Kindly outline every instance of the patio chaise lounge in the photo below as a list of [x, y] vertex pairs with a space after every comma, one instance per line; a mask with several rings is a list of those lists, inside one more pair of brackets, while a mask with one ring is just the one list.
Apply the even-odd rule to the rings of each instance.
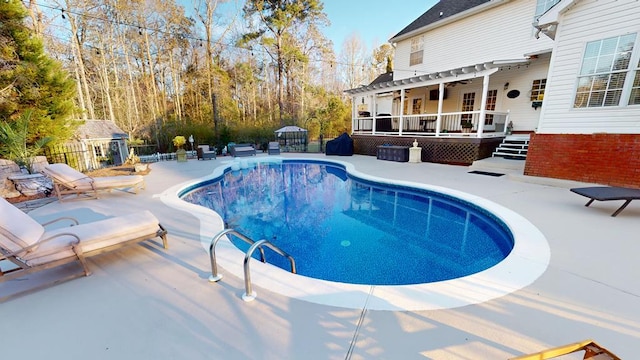
[[640, 189], [617, 187], [597, 186], [595, 187], [571, 188], [570, 191], [591, 199], [584, 206], [589, 206], [594, 200], [603, 201], [622, 200], [626, 201], [610, 216], [614, 217], [618, 215], [623, 210], [624, 210], [631, 201], [640, 199]]
[[56, 163], [45, 166], [43, 172], [53, 180], [54, 188], [58, 198], [61, 202], [67, 199], [67, 195], [75, 195], [76, 198], [87, 198], [94, 199], [98, 197], [98, 191], [117, 189], [123, 190], [137, 194], [138, 189], [144, 189], [145, 185], [144, 177], [140, 175], [106, 176], [102, 177], [90, 177], [63, 163]]
[[538, 353], [520, 356], [509, 359], [512, 360], [539, 360], [550, 359], [577, 352], [584, 351], [583, 359], [602, 360], [620, 360], [620, 358], [608, 350], [599, 345], [592, 340], [586, 340], [584, 341], [570, 344], [546, 350]]
[[[120, 248], [120, 247], [156, 237], [161, 237], [164, 249], [168, 249], [167, 232], [152, 213], [144, 211], [128, 215], [119, 216], [80, 225], [75, 218], [65, 217], [41, 224], [1, 197], [0, 199], [0, 267], [0, 283], [23, 277], [27, 274], [76, 262], [80, 264], [83, 271], [74, 273], [64, 279], [53, 281], [56, 283], [91, 274], [86, 261], [88, 257]], [[45, 226], [62, 221], [68, 222], [70, 226], [47, 230]], [[32, 291], [51, 285], [50, 281], [27, 291]], [[1, 301], [24, 292], [17, 293], [0, 299]]]

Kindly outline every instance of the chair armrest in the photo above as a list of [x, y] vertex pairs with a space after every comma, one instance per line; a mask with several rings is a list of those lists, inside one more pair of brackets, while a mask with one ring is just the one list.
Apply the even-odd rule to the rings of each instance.
[[54, 239], [63, 236], [70, 236], [75, 238], [76, 240], [69, 244], [70, 247], [76, 247], [80, 242], [80, 238], [76, 235], [72, 233], [60, 233], [53, 236], [43, 239], [42, 239], [35, 243], [31, 245], [9, 253], [5, 253], [0, 259], [1, 260], [5, 259], [9, 257], [17, 256], [20, 254], [28, 252], [32, 249], [39, 246], [43, 243]]
[[79, 225], [79, 224], [78, 220], [72, 217], [60, 217], [41, 224], [43, 227], [46, 226], [50, 225], [59, 221], [66, 220], [73, 222], [73, 224], [69, 226]]

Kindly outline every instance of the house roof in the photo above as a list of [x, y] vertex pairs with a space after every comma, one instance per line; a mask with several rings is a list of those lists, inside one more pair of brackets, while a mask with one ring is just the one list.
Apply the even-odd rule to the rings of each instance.
[[78, 139], [115, 139], [128, 138], [128, 135], [114, 123], [112, 121], [104, 120], [87, 120], [76, 130], [75, 134]]
[[391, 81], [393, 81], [393, 72], [388, 72], [380, 75], [369, 84], [369, 86], [375, 85], [381, 83], [385, 83]]
[[388, 41], [393, 43], [395, 38], [396, 39], [414, 31], [468, 10], [485, 3], [491, 2], [493, 0], [467, 0], [463, 1], [457, 0], [441, 0], [415, 20], [394, 36]]
[[402, 88], [408, 88], [426, 86], [434, 84], [451, 82], [483, 76], [494, 72], [502, 68], [525, 65], [532, 61], [528, 58], [523, 58], [519, 59], [502, 59], [476, 64], [471, 64], [466, 66], [414, 76], [414, 77], [396, 80], [378, 81], [381, 77], [380, 76], [369, 85], [363, 85], [357, 88], [351, 89], [344, 91], [347, 94], [353, 95], [365, 93], [376, 93], [392, 91]]

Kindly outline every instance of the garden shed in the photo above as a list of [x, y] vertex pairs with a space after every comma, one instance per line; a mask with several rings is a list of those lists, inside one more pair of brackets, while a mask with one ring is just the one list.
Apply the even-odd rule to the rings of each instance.
[[126, 142], [129, 136], [113, 122], [108, 120], [88, 120], [76, 130], [76, 135], [79, 141], [85, 144], [88, 148], [93, 150], [93, 152], [98, 159], [102, 159], [106, 158], [115, 165], [121, 165], [126, 161], [128, 153]]
[[49, 147], [46, 151], [47, 158], [52, 162], [61, 162], [69, 164], [82, 171], [99, 168], [109, 164], [116, 165], [121, 165], [127, 160], [128, 152], [127, 145], [128, 135], [113, 122], [108, 120], [87, 120], [77, 128], [74, 134], [73, 141], [60, 146]]
[[276, 140], [279, 142], [281, 149], [286, 152], [294, 151], [307, 151], [308, 139], [308, 133], [306, 129], [301, 128], [297, 126], [286, 126], [275, 131]]

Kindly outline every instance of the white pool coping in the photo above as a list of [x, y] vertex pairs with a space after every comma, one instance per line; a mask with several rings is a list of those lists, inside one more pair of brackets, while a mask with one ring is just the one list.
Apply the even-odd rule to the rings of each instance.
[[[412, 285], [394, 285], [390, 286], [349, 284], [316, 279], [291, 273], [275, 266], [255, 261], [250, 262], [252, 289], [257, 297], [256, 286], [289, 297], [314, 303], [346, 308], [397, 311], [410, 311], [448, 309], [485, 302], [511, 293], [529, 285], [546, 271], [550, 260], [550, 247], [543, 233], [524, 217], [502, 206], [481, 197], [443, 187], [381, 178], [358, 172], [352, 164], [335, 160], [322, 159], [317, 161], [336, 164], [345, 167], [348, 173], [363, 179], [386, 184], [392, 184], [434, 191], [464, 200], [487, 210], [505, 223], [510, 229], [514, 238], [514, 247], [511, 252], [503, 261], [481, 272], [460, 278], [437, 282]], [[161, 200], [170, 207], [188, 212], [200, 220], [200, 240], [204, 250], [208, 253], [211, 239], [225, 228], [222, 218], [212, 210], [182, 200], [177, 196], [186, 189], [208, 180], [221, 176], [227, 168], [247, 168], [258, 162], [280, 162], [284, 158], [274, 156], [270, 157], [243, 158], [225, 162], [209, 175], [172, 186], [160, 195]], [[244, 253], [234, 246], [225, 236], [217, 243], [216, 252], [219, 273], [223, 275], [228, 273], [244, 280]], [[309, 161], [309, 159], [286, 157], [287, 161], [294, 160]]]

